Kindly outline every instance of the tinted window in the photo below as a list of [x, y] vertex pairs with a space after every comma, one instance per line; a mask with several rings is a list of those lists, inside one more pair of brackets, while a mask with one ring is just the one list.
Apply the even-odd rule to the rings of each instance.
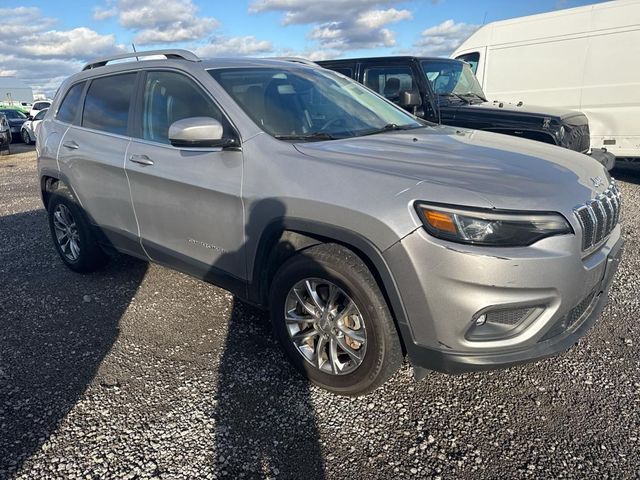
[[467, 62], [470, 66], [473, 73], [476, 74], [480, 55], [479, 56], [479, 52], [471, 52], [473, 53], [469, 53], [461, 55], [455, 58], [458, 60], [461, 60]]
[[211, 117], [223, 123], [222, 115], [215, 103], [192, 81], [183, 75], [172, 72], [152, 72], [147, 72], [145, 84], [144, 103], [142, 126], [142, 138], [156, 142], [169, 143], [168, 136], [168, 129], [173, 122], [190, 117]]
[[57, 117], [60, 121], [71, 123], [74, 121], [79, 106], [80, 98], [86, 82], [82, 82], [75, 85], [70, 88], [60, 106], [58, 110]]
[[35, 115], [34, 120], [42, 120], [46, 114], [48, 110], [49, 109], [44, 109], [37, 112], [39, 113]]
[[35, 103], [32, 108], [34, 110], [41, 110], [50, 106], [50, 103], [48, 102], [38, 102], [40, 103]]
[[91, 83], [85, 99], [82, 121], [82, 126], [115, 134], [126, 135], [130, 102], [135, 82], [136, 73], [123, 74], [94, 79]]
[[410, 67], [397, 66], [392, 67], [382, 67], [366, 68], [364, 81], [365, 85], [390, 100], [395, 102], [399, 102], [401, 92], [418, 90], [414, 82], [412, 73]]

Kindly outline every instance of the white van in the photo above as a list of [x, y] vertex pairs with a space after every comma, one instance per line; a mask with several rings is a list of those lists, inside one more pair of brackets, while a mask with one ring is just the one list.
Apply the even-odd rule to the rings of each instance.
[[472, 35], [453, 53], [451, 57], [469, 62], [489, 99], [518, 102], [580, 110], [589, 118], [592, 148], [604, 148], [616, 155], [618, 166], [622, 160], [640, 162], [640, 0], [620, 0], [490, 23], [482, 27]]

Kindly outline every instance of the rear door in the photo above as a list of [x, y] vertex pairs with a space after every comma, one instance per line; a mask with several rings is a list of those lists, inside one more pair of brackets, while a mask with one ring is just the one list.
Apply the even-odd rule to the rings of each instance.
[[243, 160], [242, 151], [217, 148], [179, 148], [171, 145], [168, 138], [168, 129], [174, 121], [192, 117], [212, 117], [224, 124], [225, 136], [236, 136], [235, 131], [214, 100], [195, 79], [182, 72], [167, 70], [147, 71], [141, 82], [138, 100], [136, 134], [127, 155], [126, 168], [130, 182], [132, 199], [141, 231], [142, 245], [153, 260], [216, 283], [231, 290], [246, 279], [246, 267], [241, 246], [244, 240], [244, 227], [241, 191]]
[[[401, 63], [390, 62], [365, 62], [360, 65], [360, 76], [359, 81], [374, 91], [400, 106], [400, 99], [403, 92], [406, 91], [419, 93], [423, 104], [416, 109], [415, 114], [428, 120], [435, 121], [437, 116], [431, 107], [428, 95], [428, 89], [425, 82], [421, 81], [420, 74], [413, 62], [405, 61]], [[413, 108], [409, 113], [414, 113]]]
[[[98, 77], [71, 88], [67, 96], [83, 95], [78, 112], [66, 112], [64, 99], [57, 115], [57, 121], [68, 122], [68, 128], [62, 139], [58, 159], [60, 169], [94, 224], [98, 225], [113, 245], [122, 250], [137, 255], [142, 255], [138, 237], [138, 231], [132, 207], [128, 184], [124, 169], [125, 155], [130, 142], [129, 129], [130, 112], [137, 72], [130, 72]], [[81, 87], [85, 92], [79, 93]]]

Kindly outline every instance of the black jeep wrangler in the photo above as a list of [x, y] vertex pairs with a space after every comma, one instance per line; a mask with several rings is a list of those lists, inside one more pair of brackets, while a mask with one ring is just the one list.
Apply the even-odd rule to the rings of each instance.
[[591, 150], [588, 118], [582, 112], [525, 105], [521, 103], [513, 104], [496, 101], [488, 102], [468, 63], [454, 59], [401, 56], [334, 60], [316, 62], [321, 66], [338, 72], [356, 80], [418, 116], [432, 122], [511, 135], [553, 144], [576, 151], [590, 154], [609, 169], [613, 168], [615, 161], [614, 155], [601, 149]]

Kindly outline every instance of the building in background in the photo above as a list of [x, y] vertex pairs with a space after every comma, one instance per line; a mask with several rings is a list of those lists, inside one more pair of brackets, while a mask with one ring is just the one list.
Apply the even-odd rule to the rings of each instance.
[[33, 92], [31, 87], [27, 85], [22, 81], [14, 77], [0, 77], [0, 103], [12, 105], [18, 105], [24, 102], [31, 104], [33, 101]]

